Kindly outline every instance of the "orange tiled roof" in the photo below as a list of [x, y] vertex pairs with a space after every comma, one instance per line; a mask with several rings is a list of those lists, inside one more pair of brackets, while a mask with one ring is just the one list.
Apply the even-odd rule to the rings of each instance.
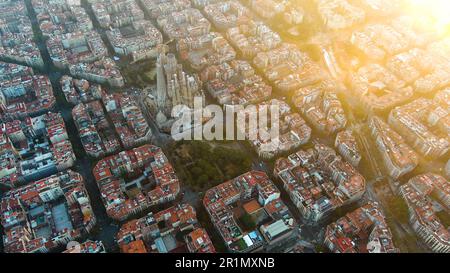
[[142, 240], [136, 240], [138, 241], [133, 241], [125, 245], [122, 245], [121, 248], [121, 252], [124, 253], [148, 253], [144, 243]]

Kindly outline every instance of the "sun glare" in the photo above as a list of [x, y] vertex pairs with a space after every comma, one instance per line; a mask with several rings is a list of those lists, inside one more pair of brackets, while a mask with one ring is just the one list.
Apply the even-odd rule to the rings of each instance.
[[412, 12], [423, 15], [429, 15], [433, 22], [433, 27], [435, 27], [437, 31], [441, 31], [448, 32], [450, 29], [450, 0], [408, 0], [407, 2], [409, 3], [408, 7]]

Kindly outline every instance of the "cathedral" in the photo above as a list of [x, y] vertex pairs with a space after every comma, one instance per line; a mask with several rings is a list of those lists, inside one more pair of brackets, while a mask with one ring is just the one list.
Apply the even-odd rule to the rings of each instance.
[[157, 122], [159, 127], [168, 127], [172, 117], [172, 109], [178, 105], [184, 105], [193, 109], [194, 97], [201, 97], [204, 101], [204, 94], [202, 90], [202, 84], [197, 74], [190, 75], [184, 72], [182, 65], [177, 62], [176, 56], [172, 53], [166, 53], [165, 50], [161, 50], [157, 58], [156, 67], [156, 78], [157, 82], [156, 89], [153, 95], [154, 97], [154, 103], [153, 107]]

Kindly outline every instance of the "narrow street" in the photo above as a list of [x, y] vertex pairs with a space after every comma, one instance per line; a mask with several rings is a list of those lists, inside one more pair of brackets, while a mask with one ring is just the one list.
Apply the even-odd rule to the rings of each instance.
[[[61, 113], [64, 119], [70, 140], [77, 158], [76, 164], [73, 169], [81, 174], [84, 179], [85, 186], [88, 192], [97, 222], [98, 229], [89, 238], [103, 241], [107, 249], [113, 250], [115, 247], [114, 237], [119, 227], [111, 222], [113, 221], [108, 216], [101, 200], [101, 195], [92, 173], [92, 169], [95, 161], [87, 156], [79, 138], [77, 130], [71, 114], [72, 106], [66, 101], [60, 86], [59, 81], [63, 74], [61, 71], [54, 67], [50, 58], [45, 42], [41, 39], [36, 39], [44, 62], [46, 71], [42, 71], [49, 76], [57, 102], [57, 106], [55, 110]], [[26, 6], [33, 26], [33, 30], [35, 37], [43, 37], [36, 20], [36, 15], [31, 5], [31, 0], [25, 0]]]

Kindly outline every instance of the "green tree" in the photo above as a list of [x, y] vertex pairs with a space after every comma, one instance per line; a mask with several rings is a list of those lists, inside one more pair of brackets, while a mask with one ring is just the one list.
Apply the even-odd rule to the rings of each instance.
[[201, 189], [204, 189], [208, 182], [209, 182], [209, 177], [205, 174], [203, 174], [199, 176], [197, 180], [198, 184]]
[[200, 167], [196, 166], [194, 167], [193, 167], [190, 171], [193, 176], [201, 176], [199, 175], [203, 174], [203, 170]]
[[248, 214], [247, 213], [240, 217], [240, 221], [242, 225], [243, 229], [248, 231], [253, 230], [256, 228], [256, 224], [252, 217]]
[[409, 211], [407, 205], [404, 200], [400, 197], [392, 197], [389, 201], [389, 205], [394, 215], [400, 222], [404, 223], [408, 223], [409, 217]]

